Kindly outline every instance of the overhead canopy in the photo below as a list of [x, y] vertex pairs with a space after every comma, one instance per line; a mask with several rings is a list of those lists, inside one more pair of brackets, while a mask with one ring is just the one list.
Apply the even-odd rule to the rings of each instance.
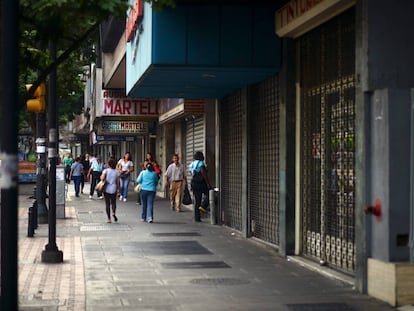
[[264, 79], [279, 72], [281, 60], [281, 48], [280, 40], [274, 32], [276, 6], [251, 4], [238, 6], [208, 5], [182, 5], [172, 9], [166, 9], [159, 12], [151, 11], [150, 5], [143, 8], [144, 15], [135, 35], [127, 46], [127, 96], [153, 98], [221, 98], [235, 90]]

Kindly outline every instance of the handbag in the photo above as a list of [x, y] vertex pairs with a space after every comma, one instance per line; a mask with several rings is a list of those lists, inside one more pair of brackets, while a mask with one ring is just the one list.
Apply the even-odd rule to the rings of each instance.
[[102, 180], [96, 185], [95, 190], [99, 192], [103, 192], [105, 188], [106, 183], [107, 182]]
[[142, 185], [143, 184], [139, 183], [134, 187], [134, 192], [140, 192], [141, 190]]
[[183, 199], [182, 200], [182, 204], [187, 205], [188, 205], [192, 204], [192, 201], [190, 193], [187, 184], [184, 189]]

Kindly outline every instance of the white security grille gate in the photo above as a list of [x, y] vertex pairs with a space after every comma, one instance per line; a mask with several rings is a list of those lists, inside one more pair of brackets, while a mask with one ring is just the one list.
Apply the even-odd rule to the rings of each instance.
[[250, 227], [252, 236], [256, 237], [267, 242], [277, 245], [279, 244], [279, 130], [279, 88], [277, 75], [250, 88], [249, 93], [248, 111], [249, 159], [248, 187], [249, 195]]
[[[205, 139], [206, 141], [204, 115], [199, 116], [189, 117], [186, 123], [186, 149], [185, 162], [183, 161], [187, 168], [193, 161], [194, 152], [199, 151], [203, 152], [205, 157]], [[188, 180], [188, 184], [191, 184], [191, 178], [190, 174], [187, 176]]]
[[301, 120], [301, 172], [302, 253], [306, 256], [327, 262], [331, 266], [350, 273], [355, 272], [355, 232], [355, 170], [355, 146], [354, 142], [355, 132], [355, 97], [354, 93], [355, 73], [355, 49], [354, 10], [352, 9], [300, 38], [298, 44], [300, 54]]

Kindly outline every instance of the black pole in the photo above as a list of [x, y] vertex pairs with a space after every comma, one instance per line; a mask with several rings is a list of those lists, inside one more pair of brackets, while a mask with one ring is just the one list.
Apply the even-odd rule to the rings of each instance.
[[38, 223], [44, 224], [48, 222], [48, 214], [46, 204], [46, 181], [47, 183], [46, 174], [47, 174], [46, 165], [46, 117], [45, 113], [41, 112], [36, 114], [37, 137], [36, 140], [37, 164], [36, 166], [37, 170], [36, 188], [37, 188], [36, 198], [38, 203], [37, 214]]
[[18, 192], [17, 185], [17, 110], [19, 105], [18, 96], [18, 39], [19, 35], [18, 28], [18, 7], [19, 1], [13, 0], [2, 0], [0, 10], [0, 97], [2, 101], [0, 105], [0, 158], [1, 162], [0, 169], [1, 207], [0, 248], [1, 252], [0, 259], [1, 270], [0, 283], [0, 310], [17, 310], [18, 306], [17, 265], [17, 238], [18, 234], [17, 225], [17, 210], [18, 206], [17, 199]]
[[[42, 254], [42, 262], [51, 263], [59, 263], [63, 262], [63, 252], [58, 249], [56, 242], [56, 173], [57, 153], [58, 135], [57, 124], [58, 126], [57, 117], [58, 119], [57, 110], [57, 101], [56, 82], [57, 78], [56, 69], [54, 69], [49, 76], [48, 101], [49, 139], [48, 157], [49, 159], [49, 213], [48, 217], [49, 221], [49, 240]], [[49, 48], [52, 61], [56, 61], [56, 44], [50, 41]]]

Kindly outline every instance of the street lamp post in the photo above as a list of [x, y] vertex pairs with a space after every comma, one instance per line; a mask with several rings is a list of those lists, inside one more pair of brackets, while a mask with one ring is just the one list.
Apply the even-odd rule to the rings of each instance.
[[37, 132], [38, 136], [36, 140], [37, 163], [36, 166], [37, 170], [36, 189], [36, 197], [38, 205], [37, 210], [37, 215], [38, 223], [43, 224], [47, 223], [48, 219], [48, 214], [46, 204], [46, 171], [47, 173], [46, 164], [46, 141], [45, 137], [46, 131], [46, 121], [44, 113], [37, 113]]
[[[57, 151], [58, 138], [57, 123], [57, 99], [56, 84], [57, 76], [55, 67], [50, 74], [49, 79], [49, 102], [48, 109], [49, 131], [49, 140], [48, 157], [50, 162], [49, 169], [49, 240], [42, 254], [42, 262], [51, 263], [59, 263], [63, 262], [63, 252], [58, 249], [56, 242], [56, 173]], [[52, 59], [54, 62], [56, 59], [56, 44], [52, 41], [49, 47]]]
[[17, 239], [18, 235], [17, 212], [18, 205], [17, 198], [18, 191], [17, 186], [17, 118], [18, 96], [18, 40], [19, 36], [18, 29], [18, 7], [19, 1], [13, 0], [2, 0], [0, 5], [0, 95], [2, 102], [0, 106], [0, 185], [1, 192], [0, 221], [0, 310], [17, 310], [18, 306], [17, 265], [18, 260], [17, 255]]

